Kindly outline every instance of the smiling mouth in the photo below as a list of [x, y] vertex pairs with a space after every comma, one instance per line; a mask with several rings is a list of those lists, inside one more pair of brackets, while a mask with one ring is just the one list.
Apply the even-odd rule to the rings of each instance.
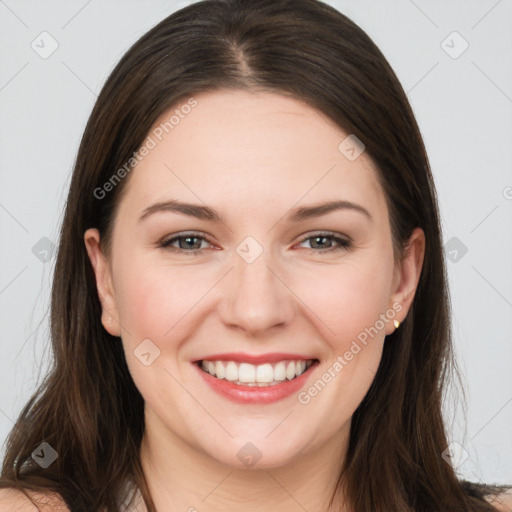
[[234, 361], [214, 360], [204, 360], [196, 362], [200, 369], [215, 378], [220, 380], [224, 380], [236, 385], [254, 387], [265, 387], [278, 385], [295, 379], [304, 374], [318, 359], [311, 359], [309, 360], [285, 360], [272, 363], [267, 363], [256, 365], [248, 363], [242, 363]]

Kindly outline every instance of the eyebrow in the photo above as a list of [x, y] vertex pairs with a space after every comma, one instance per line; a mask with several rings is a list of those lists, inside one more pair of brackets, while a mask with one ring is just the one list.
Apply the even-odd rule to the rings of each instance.
[[[141, 221], [154, 213], [166, 211], [179, 213], [197, 218], [202, 220], [206, 220], [218, 223], [225, 223], [221, 215], [214, 208], [195, 204], [182, 202], [177, 200], [169, 200], [164, 202], [160, 202], [150, 206], [145, 209], [139, 219]], [[339, 200], [302, 207], [292, 210], [286, 217], [287, 221], [292, 222], [298, 222], [303, 220], [322, 216], [337, 210], [352, 210], [363, 214], [373, 223], [373, 218], [368, 210], [358, 204], [344, 200]]]

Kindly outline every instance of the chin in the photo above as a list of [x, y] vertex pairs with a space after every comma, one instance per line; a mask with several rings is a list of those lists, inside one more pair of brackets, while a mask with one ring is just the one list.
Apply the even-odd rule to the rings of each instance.
[[299, 445], [291, 446], [290, 439], [287, 435], [287, 439], [276, 436], [273, 440], [261, 438], [261, 433], [257, 438], [245, 437], [242, 439], [231, 439], [221, 446], [215, 447], [219, 450], [212, 450], [211, 445], [207, 451], [209, 456], [224, 465], [238, 469], [248, 469], [255, 470], [272, 469], [282, 467], [292, 463], [296, 458], [298, 453], [302, 452], [305, 446], [303, 442]]

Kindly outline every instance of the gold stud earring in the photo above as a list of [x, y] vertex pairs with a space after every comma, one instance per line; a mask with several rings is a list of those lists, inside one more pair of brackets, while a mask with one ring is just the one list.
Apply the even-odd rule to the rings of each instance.
[[394, 320], [394, 325], [396, 329], [399, 327], [400, 323], [398, 320]]

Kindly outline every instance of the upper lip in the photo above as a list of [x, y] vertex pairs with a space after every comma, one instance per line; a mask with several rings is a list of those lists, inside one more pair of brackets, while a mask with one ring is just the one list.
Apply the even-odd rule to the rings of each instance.
[[270, 363], [288, 360], [314, 360], [317, 358], [309, 357], [300, 354], [282, 353], [271, 353], [255, 355], [244, 353], [223, 353], [221, 354], [217, 354], [211, 355], [195, 360], [195, 362], [206, 360], [207, 361], [232, 361], [257, 365], [257, 364]]

